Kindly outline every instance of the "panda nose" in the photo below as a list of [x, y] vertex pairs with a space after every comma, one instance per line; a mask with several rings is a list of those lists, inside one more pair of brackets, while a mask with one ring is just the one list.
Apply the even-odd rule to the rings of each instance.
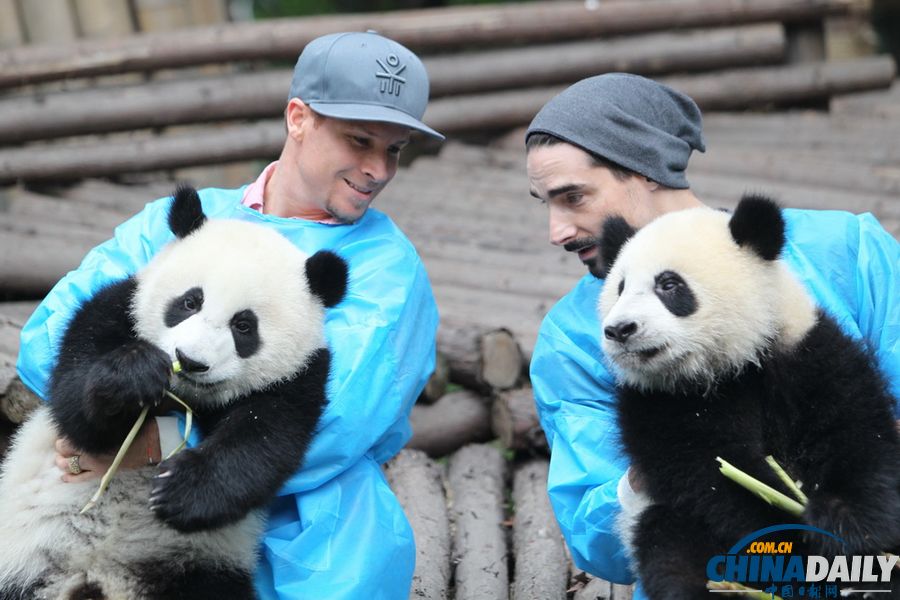
[[180, 349], [176, 349], [175, 353], [182, 369], [188, 372], [197, 373], [205, 372], [209, 370], [209, 366], [194, 360], [186, 356]]
[[626, 322], [618, 324], [606, 326], [604, 329], [604, 334], [606, 338], [623, 344], [627, 339], [637, 331], [637, 324], [634, 322]]

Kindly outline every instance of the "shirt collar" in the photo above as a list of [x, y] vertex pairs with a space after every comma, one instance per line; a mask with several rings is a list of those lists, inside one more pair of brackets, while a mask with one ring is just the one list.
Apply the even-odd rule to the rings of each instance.
[[[255, 181], [248, 185], [244, 191], [241, 204], [255, 211], [265, 214], [264, 207], [264, 191], [267, 184], [273, 173], [278, 161], [275, 161], [266, 166]], [[317, 223], [338, 225], [342, 223], [333, 218], [318, 220], [312, 220]]]

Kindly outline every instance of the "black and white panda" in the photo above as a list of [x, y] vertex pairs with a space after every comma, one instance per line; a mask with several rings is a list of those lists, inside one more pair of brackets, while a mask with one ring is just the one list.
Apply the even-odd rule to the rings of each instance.
[[[180, 187], [169, 211], [169, 225], [176, 238], [136, 275], [104, 288], [78, 309], [66, 331], [51, 380], [49, 405], [41, 408], [21, 428], [5, 461], [0, 484], [0, 596], [3, 600], [224, 599], [254, 598], [252, 575], [267, 504], [287, 478], [300, 466], [325, 405], [330, 356], [324, 333], [324, 310], [343, 299], [347, 283], [346, 261], [326, 250], [308, 257], [279, 234], [260, 225], [237, 220], [207, 220], [195, 190]], [[97, 488], [98, 482], [63, 483], [53, 458], [57, 430], [91, 453], [115, 453], [144, 405], [159, 405], [167, 386], [191, 406], [204, 437], [198, 446], [184, 450], [157, 466], [117, 473], [105, 495], [86, 514], [78, 514]], [[172, 364], [177, 358], [183, 371], [172, 376]]]
[[895, 402], [871, 355], [841, 331], [833, 319], [819, 309], [779, 256], [785, 241], [785, 224], [779, 208], [766, 198], [749, 196], [742, 200], [732, 214], [703, 207], [666, 214], [634, 234], [620, 218], [605, 223], [603, 256], [615, 260], [604, 285], [598, 306], [604, 355], [617, 379], [617, 413], [623, 448], [645, 491], [620, 517], [621, 532], [636, 560], [638, 573], [650, 598], [692, 599], [708, 597], [706, 568], [711, 556], [724, 554], [744, 536], [768, 526], [797, 522], [797, 517], [770, 506], [719, 473], [718, 456], [790, 496], [764, 459], [772, 454], [791, 476], [801, 481], [808, 500], [801, 522], [836, 534], [847, 543], [843, 547], [824, 535], [797, 536], [794, 552], [821, 555], [876, 555], [900, 545], [900, 444], [894, 418]]

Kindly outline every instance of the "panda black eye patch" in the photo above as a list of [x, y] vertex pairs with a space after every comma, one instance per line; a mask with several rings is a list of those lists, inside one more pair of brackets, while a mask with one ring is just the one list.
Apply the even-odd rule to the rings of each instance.
[[258, 328], [258, 318], [252, 310], [247, 309], [238, 312], [233, 315], [230, 324], [231, 329], [236, 351], [239, 357], [244, 358], [248, 358], [257, 352], [261, 344]]
[[194, 287], [170, 301], [164, 316], [164, 323], [169, 328], [174, 327], [202, 309], [204, 296], [202, 288], [198, 287]]
[[666, 308], [675, 316], [685, 317], [690, 315], [697, 311], [697, 302], [693, 292], [683, 278], [673, 271], [664, 271], [655, 276], [654, 292]]

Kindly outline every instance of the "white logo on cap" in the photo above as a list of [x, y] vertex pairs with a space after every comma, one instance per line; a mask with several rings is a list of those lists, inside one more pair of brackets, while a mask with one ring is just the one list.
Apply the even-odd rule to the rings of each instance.
[[376, 77], [380, 78], [380, 92], [399, 96], [402, 84], [406, 83], [406, 79], [399, 76], [406, 69], [406, 65], [400, 65], [400, 60], [395, 54], [389, 54], [383, 63], [379, 58], [376, 61], [383, 71], [376, 73]]

